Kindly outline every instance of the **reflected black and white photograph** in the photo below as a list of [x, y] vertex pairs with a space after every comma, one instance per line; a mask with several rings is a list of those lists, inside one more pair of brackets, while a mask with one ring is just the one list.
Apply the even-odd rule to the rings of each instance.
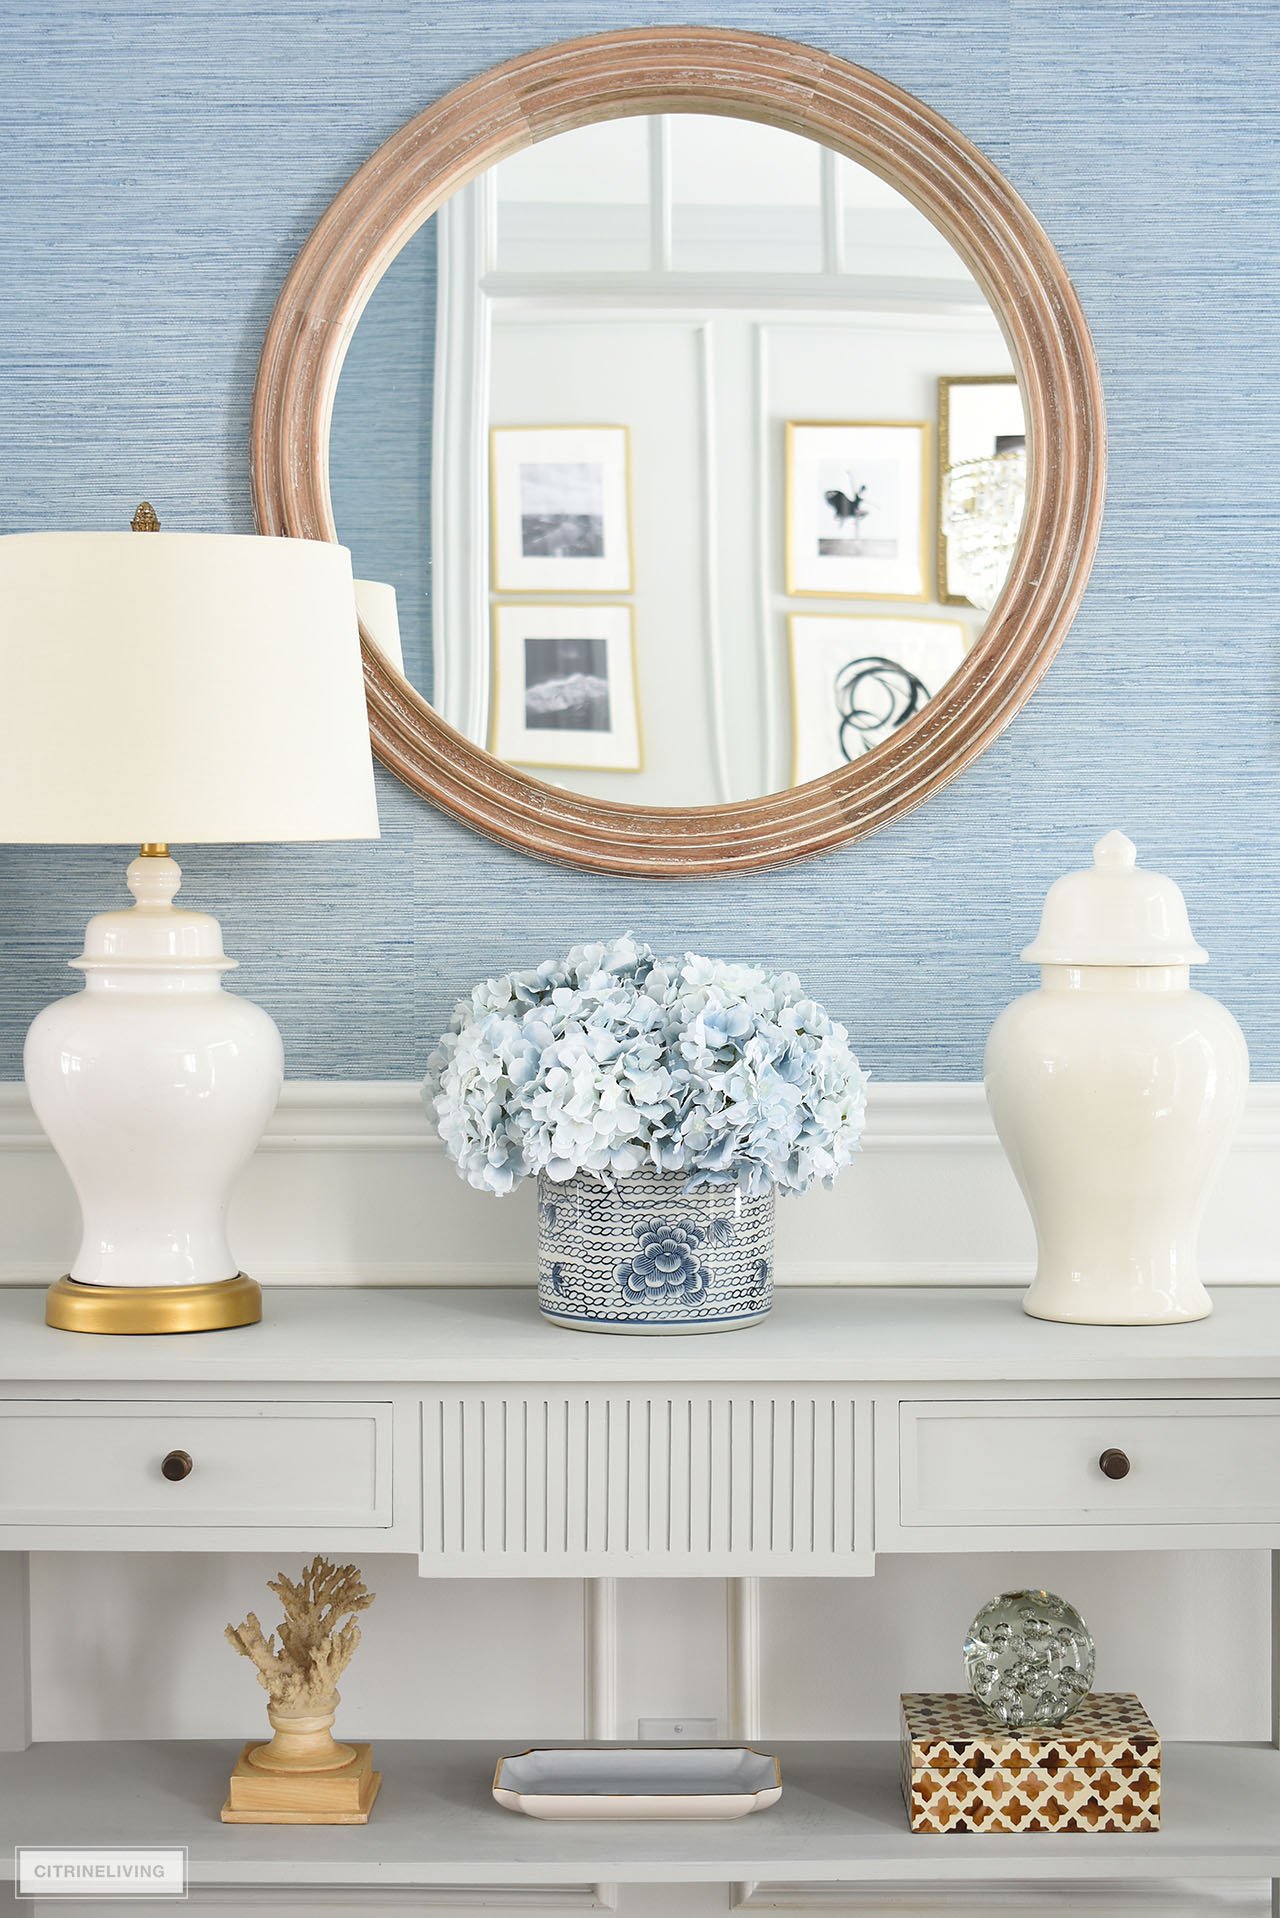
[[520, 468], [521, 518], [521, 550], [524, 557], [579, 558], [602, 558], [604, 553], [604, 499], [603, 470], [597, 462], [524, 462]]
[[966, 630], [959, 620], [795, 614], [789, 618], [794, 786], [857, 761], [886, 742], [925, 707], [960, 664], [966, 651]]
[[491, 439], [492, 489], [492, 586], [496, 592], [549, 592], [563, 594], [631, 591], [632, 575], [627, 428], [620, 426], [493, 427]]
[[925, 599], [925, 465], [928, 429], [926, 422], [791, 422], [786, 425], [786, 591], [801, 596]]
[[858, 467], [831, 460], [819, 462], [817, 478], [822, 502], [816, 513], [818, 523], [817, 550], [819, 557], [897, 559], [901, 542], [900, 510], [897, 468], [887, 460], [864, 460]]
[[529, 636], [525, 640], [525, 726], [530, 730], [609, 732], [611, 723], [608, 672], [608, 646], [605, 638], [576, 638]]
[[493, 609], [490, 751], [511, 764], [631, 773], [641, 771], [640, 722], [632, 608], [624, 604], [558, 604], [543, 602], [499, 601]]

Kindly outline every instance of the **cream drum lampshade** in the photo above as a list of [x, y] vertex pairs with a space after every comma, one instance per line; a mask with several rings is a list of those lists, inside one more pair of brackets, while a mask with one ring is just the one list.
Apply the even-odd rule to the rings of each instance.
[[76, 1186], [83, 1238], [70, 1271], [49, 1292], [48, 1322], [68, 1330], [129, 1333], [201, 1330], [251, 1323], [261, 1316], [261, 1293], [232, 1257], [225, 1230], [231, 1185], [259, 1141], [284, 1079], [281, 1038], [267, 1013], [221, 986], [228, 969], [217, 919], [173, 904], [182, 877], [167, 842], [267, 842], [375, 838], [378, 830], [350, 554], [333, 544], [260, 537], [160, 533], [148, 506], [129, 533], [50, 533], [0, 537], [0, 700], [9, 719], [9, 745], [0, 759], [0, 843], [142, 845], [127, 874], [135, 904], [91, 919], [78, 960], [86, 988], [52, 1003], [31, 1024], [23, 1062], [34, 1109]]
[[211, 534], [80, 532], [20, 534], [0, 538], [0, 705], [9, 717], [7, 748], [0, 758], [0, 841], [14, 843], [268, 842], [376, 837], [378, 830], [350, 556], [346, 549], [322, 542]]

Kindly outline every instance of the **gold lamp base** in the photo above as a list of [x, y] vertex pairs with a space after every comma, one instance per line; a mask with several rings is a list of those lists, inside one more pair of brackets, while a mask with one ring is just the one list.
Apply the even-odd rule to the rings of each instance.
[[221, 1282], [171, 1286], [103, 1286], [80, 1283], [65, 1275], [49, 1288], [46, 1303], [46, 1324], [57, 1329], [98, 1334], [135, 1335], [187, 1333], [239, 1327], [260, 1322], [263, 1313], [260, 1285], [242, 1273]]

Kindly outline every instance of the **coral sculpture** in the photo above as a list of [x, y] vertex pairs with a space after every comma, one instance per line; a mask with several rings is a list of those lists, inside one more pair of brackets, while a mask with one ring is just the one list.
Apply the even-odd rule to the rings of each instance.
[[251, 1660], [276, 1712], [288, 1716], [324, 1713], [335, 1708], [337, 1681], [350, 1663], [362, 1635], [355, 1617], [374, 1601], [355, 1565], [337, 1566], [318, 1555], [295, 1582], [282, 1573], [267, 1586], [280, 1600], [285, 1616], [275, 1632], [265, 1636], [257, 1616], [251, 1612], [239, 1627], [226, 1626], [225, 1636], [237, 1651]]
[[227, 1626], [224, 1635], [237, 1652], [251, 1660], [269, 1700], [267, 1715], [275, 1736], [245, 1746], [234, 1768], [221, 1820], [231, 1823], [365, 1824], [381, 1784], [369, 1744], [347, 1745], [335, 1741], [331, 1730], [339, 1700], [336, 1687], [362, 1637], [357, 1615], [375, 1601], [355, 1565], [337, 1566], [318, 1555], [295, 1582], [282, 1573], [267, 1584], [283, 1606], [284, 1618], [273, 1633], [266, 1634], [252, 1611], [239, 1627]]

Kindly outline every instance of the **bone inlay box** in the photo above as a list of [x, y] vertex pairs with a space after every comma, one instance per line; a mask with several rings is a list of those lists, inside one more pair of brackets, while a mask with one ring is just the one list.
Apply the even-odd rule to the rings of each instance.
[[1160, 1827], [1160, 1738], [1134, 1694], [1093, 1694], [1059, 1728], [1010, 1730], [993, 1725], [970, 1694], [903, 1694], [902, 1699], [902, 1776], [911, 1830], [936, 1833], [985, 1832], [1152, 1832]]

